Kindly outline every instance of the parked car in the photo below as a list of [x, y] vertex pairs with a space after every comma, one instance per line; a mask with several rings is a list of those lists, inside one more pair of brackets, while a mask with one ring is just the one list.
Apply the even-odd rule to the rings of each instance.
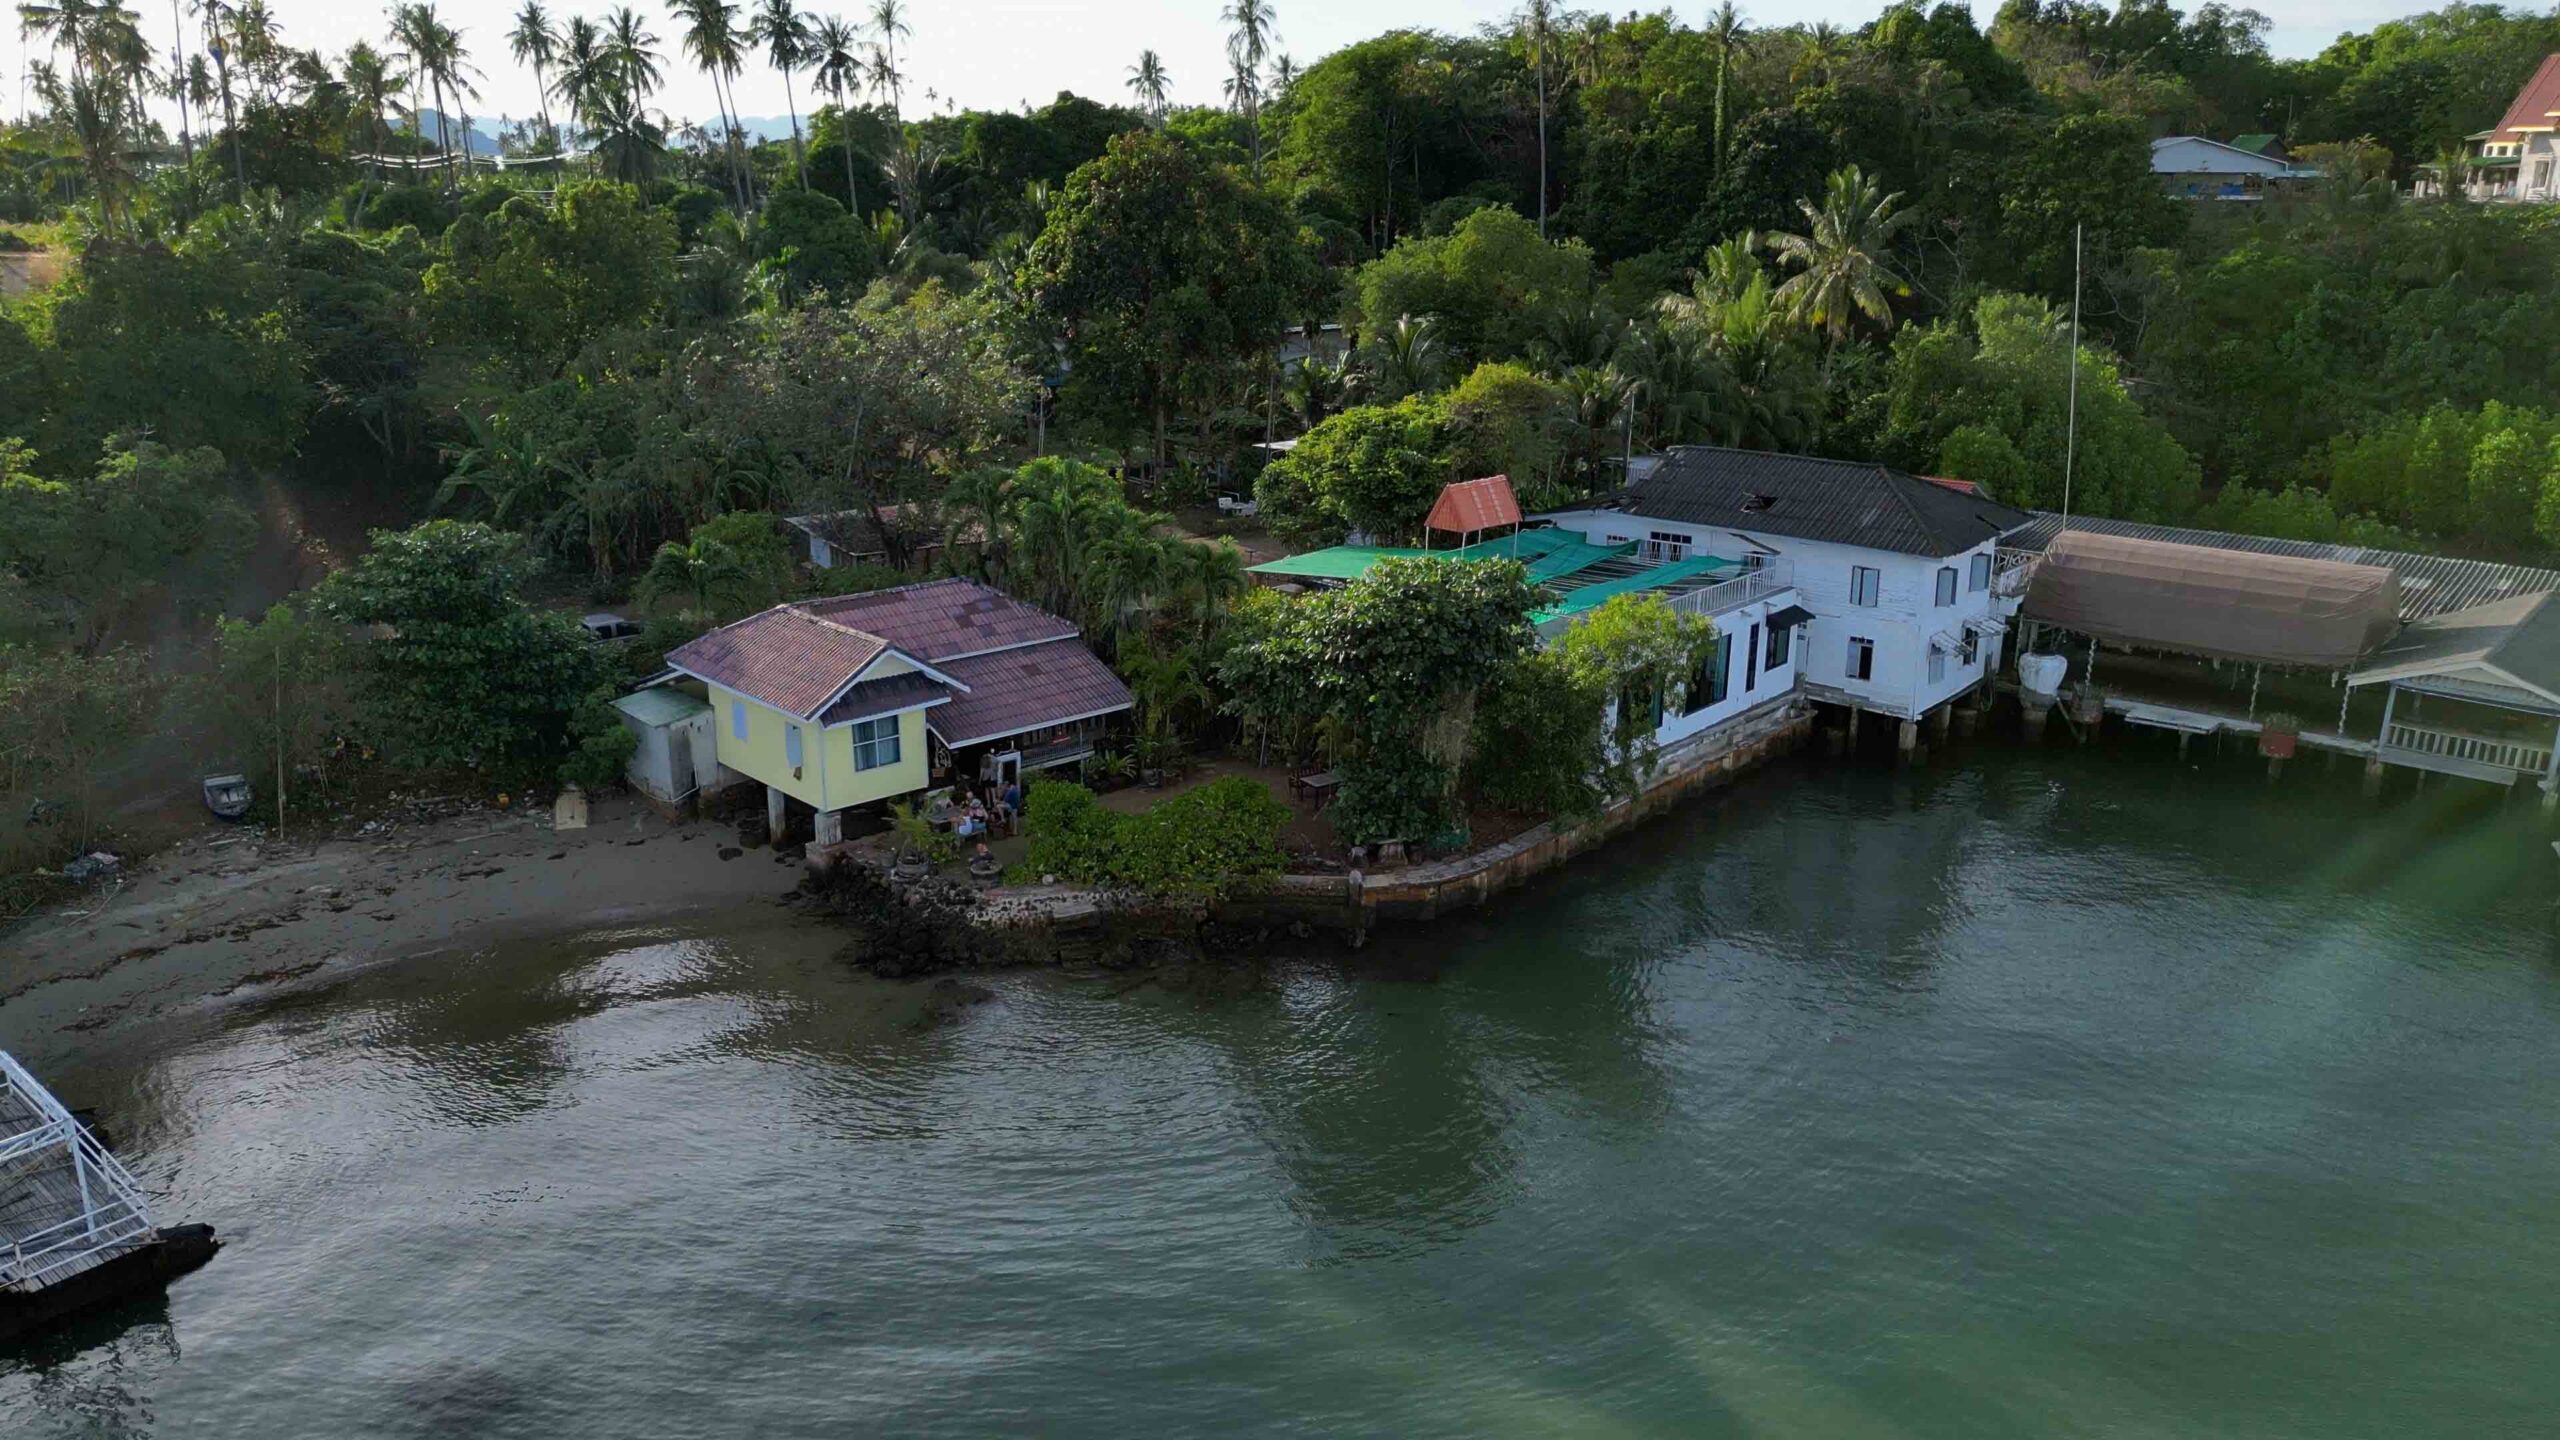
[[630, 638], [643, 634], [643, 627], [640, 623], [610, 612], [600, 612], [583, 616], [581, 626], [593, 640], [602, 643]]

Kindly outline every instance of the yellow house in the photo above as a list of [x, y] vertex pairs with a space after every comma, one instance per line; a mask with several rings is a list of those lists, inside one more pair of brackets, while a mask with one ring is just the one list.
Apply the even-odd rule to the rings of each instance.
[[782, 605], [704, 635], [667, 655], [672, 671], [703, 683], [713, 713], [719, 766], [765, 785], [771, 830], [780, 836], [792, 800], [814, 810], [819, 844], [838, 843], [845, 811], [921, 792], [964, 759], [1002, 776], [1072, 759], [1093, 725], [1130, 707], [1127, 688], [1084, 647], [1073, 624], [968, 580], [948, 579], [860, 595]]
[[844, 810], [920, 792], [927, 786], [929, 747], [924, 713], [968, 692], [968, 685], [893, 647], [887, 641], [786, 604], [705, 636], [669, 654], [670, 667], [703, 682], [715, 715], [718, 763], [767, 787], [769, 815], [779, 833], [786, 800], [796, 799], [818, 813], [821, 843], [835, 843]]

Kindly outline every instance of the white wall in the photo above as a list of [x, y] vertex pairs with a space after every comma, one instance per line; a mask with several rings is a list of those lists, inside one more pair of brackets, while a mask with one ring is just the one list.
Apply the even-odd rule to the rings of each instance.
[[[1966, 620], [1992, 615], [1992, 588], [1971, 589], [1972, 557], [1993, 555], [1994, 540], [1952, 557], [1930, 558], [1828, 542], [1720, 528], [1692, 526], [1609, 512], [1570, 512], [1551, 517], [1559, 528], [1577, 531], [1597, 543], [1643, 542], [1657, 532], [1682, 538], [1691, 553], [1739, 561], [1754, 553], [1785, 559], [1801, 603], [1817, 617], [1800, 632], [1796, 667], [1810, 684], [1846, 693], [1867, 708], [1913, 720], [1971, 687], [1996, 666], [1996, 645], [1979, 641], [1973, 665], [1963, 665], [1960, 652], [1947, 655], [1942, 678], [1932, 684], [1928, 676], [1929, 639], [1940, 631], [1962, 636]], [[1865, 682], [1848, 679], [1849, 640], [1854, 636], [1875, 642], [1873, 673]], [[1878, 599], [1873, 607], [1852, 604], [1852, 568], [1870, 566], [1881, 572]], [[1937, 574], [1942, 565], [1957, 571], [1955, 604], [1935, 605]]]
[[1765, 616], [1798, 601], [1794, 593], [1783, 591], [1769, 599], [1713, 618], [1719, 634], [1731, 638], [1726, 655], [1726, 699], [1686, 714], [1666, 716], [1655, 737], [1658, 744], [1668, 745], [1690, 737], [1794, 689], [1804, 652], [1806, 627], [1798, 627], [1790, 645], [1787, 663], [1773, 670], [1764, 663], [1755, 668], [1747, 662], [1745, 651], [1757, 630], [1759, 654], [1765, 661], [1768, 639]]

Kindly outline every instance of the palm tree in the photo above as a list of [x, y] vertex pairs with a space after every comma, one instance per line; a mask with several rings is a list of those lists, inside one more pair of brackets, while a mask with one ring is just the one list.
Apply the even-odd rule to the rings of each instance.
[[1917, 213], [1898, 209], [1901, 193], [1885, 194], [1853, 164], [1831, 173], [1821, 207], [1803, 199], [1797, 202], [1809, 225], [1808, 234], [1774, 234], [1768, 240], [1782, 263], [1800, 269], [1775, 292], [1776, 303], [1798, 322], [1824, 331], [1834, 348], [1847, 337], [1858, 314], [1882, 324], [1891, 322], [1889, 294], [1909, 295], [1909, 287], [1891, 268], [1884, 255], [1892, 239]]
[[662, 75], [658, 65], [664, 56], [653, 48], [658, 42], [658, 37], [648, 31], [639, 16], [628, 6], [622, 6], [609, 17], [604, 52], [611, 71], [634, 105], [643, 102], [662, 85]]
[[879, 60], [873, 66], [875, 81], [886, 76], [893, 114], [902, 115], [902, 76], [896, 65], [898, 41], [913, 37], [905, 18], [905, 10], [899, 0], [875, 0], [871, 16], [871, 28], [878, 37]]
[[607, 77], [590, 91], [579, 119], [582, 127], [590, 132], [591, 144], [601, 174], [627, 184], [643, 184], [654, 178], [666, 148], [666, 128], [655, 120], [617, 77]]
[[171, 0], [173, 28], [169, 71], [165, 86], [165, 92], [178, 102], [181, 113], [181, 142], [187, 169], [192, 174], [194, 157], [192, 122], [195, 94], [189, 87], [189, 58], [186, 54], [182, 0]]
[[670, 540], [660, 545], [638, 587], [643, 599], [654, 602], [675, 594], [691, 598], [694, 611], [709, 614], [714, 610], [714, 596], [734, 604], [741, 591], [751, 589], [754, 576], [733, 549], [715, 538], [695, 537], [682, 544]]
[[[471, 66], [460, 29], [437, 24], [435, 42], [441, 91], [453, 95], [462, 137], [461, 171], [469, 171], [473, 142], [472, 124], [467, 103], [478, 96], [470, 81], [483, 73]], [[448, 189], [458, 184], [455, 172], [448, 167]], [[440, 132], [443, 128], [443, 118], [440, 113]]]
[[1140, 59], [1129, 71], [1128, 87], [1146, 106], [1152, 125], [1161, 130], [1165, 122], [1169, 89], [1169, 76], [1157, 52], [1150, 48], [1142, 51]]
[[1401, 315], [1392, 329], [1376, 339], [1372, 364], [1380, 399], [1388, 401], [1435, 390], [1445, 370], [1446, 358], [1436, 323], [1430, 318]]
[[1729, 77], [1734, 55], [1743, 42], [1745, 24], [1734, 0], [1720, 0], [1716, 8], [1709, 15], [1705, 34], [1718, 55], [1713, 106], [1713, 148], [1714, 174], [1720, 178], [1727, 151], [1727, 108]]
[[[367, 188], [380, 184], [380, 155], [387, 141], [384, 111], [396, 104], [395, 98], [409, 78], [395, 70], [392, 62], [366, 42], [359, 41], [350, 48], [344, 61], [344, 84], [350, 116], [364, 125], [372, 153]], [[358, 201], [349, 218], [351, 226], [362, 214], [367, 190], [360, 189]]]
[[1292, 55], [1284, 53], [1274, 59], [1270, 92], [1274, 99], [1285, 99], [1302, 73]]
[[1555, 41], [1552, 0], [1529, 0], [1520, 22], [1521, 37], [1527, 52], [1536, 87], [1539, 172], [1537, 218], [1540, 237], [1546, 237], [1548, 212], [1548, 119], [1547, 66]]
[[753, 207], [738, 141], [739, 127], [727, 84], [743, 68], [743, 50], [737, 19], [738, 6], [726, 0], [671, 0], [671, 10], [687, 24], [681, 46], [713, 83], [720, 110], [739, 210], [743, 215]]
[[857, 190], [851, 103], [848, 97], [859, 89], [864, 72], [855, 29], [837, 16], [821, 19], [814, 29], [808, 59], [815, 71], [817, 83], [831, 94], [837, 108], [839, 136], [845, 164], [848, 212], [861, 216]]
[[508, 38], [511, 54], [518, 63], [529, 65], [536, 77], [538, 104], [544, 132], [557, 144], [548, 107], [550, 90], [548, 71], [559, 54], [561, 38], [539, 0], [524, 0]]
[[794, 70], [809, 61], [816, 39], [808, 21], [797, 9], [793, 0], [762, 0], [749, 32], [754, 40], [765, 47], [768, 61], [784, 78], [793, 134], [793, 153], [802, 189], [808, 188], [806, 161], [792, 78]]
[[1816, 87], [1828, 85], [1850, 52], [1848, 38], [1835, 24], [1826, 21], [1818, 22], [1801, 32], [1799, 55], [1790, 72], [1791, 84]]
[[226, 36], [230, 8], [221, 0], [195, 0], [198, 14], [206, 36], [207, 48], [214, 58], [227, 137], [230, 141], [234, 173], [234, 203], [240, 203], [245, 193], [245, 165], [237, 123]]
[[1259, 74], [1277, 41], [1276, 12], [1269, 0], [1228, 0], [1220, 19], [1234, 27], [1229, 37], [1229, 56], [1238, 78], [1237, 97], [1244, 114], [1251, 143], [1254, 173], [1258, 179], [1262, 169], [1262, 142], [1259, 130]]
[[[579, 124], [597, 87], [612, 73], [603, 34], [592, 21], [583, 16], [570, 18], [562, 33], [556, 55], [550, 97], [559, 99], [568, 113], [572, 128]], [[568, 136], [561, 139], [565, 151]]]

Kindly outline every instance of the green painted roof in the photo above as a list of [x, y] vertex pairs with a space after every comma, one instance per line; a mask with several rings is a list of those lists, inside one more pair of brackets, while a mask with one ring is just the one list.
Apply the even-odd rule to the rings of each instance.
[[1425, 550], [1403, 547], [1339, 546], [1288, 557], [1252, 567], [1254, 573], [1286, 578], [1349, 580], [1357, 578], [1382, 558], [1425, 556], [1447, 560], [1519, 559], [1529, 566], [1531, 580], [1542, 582], [1580, 571], [1602, 561], [1633, 552], [1634, 545], [1602, 546], [1590, 544], [1574, 533], [1550, 528], [1520, 531], [1513, 535], [1451, 550]]
[[1657, 589], [1685, 580], [1726, 570], [1739, 570], [1739, 563], [1710, 557], [1695, 557], [1644, 570], [1631, 575], [1579, 588], [1563, 595], [1558, 603], [1533, 612], [1533, 621], [1542, 624], [1595, 609], [1616, 596]]
[[2236, 148], [2255, 153], [2263, 154], [2276, 143], [2279, 137], [2271, 133], [2252, 133], [2236, 137], [2231, 143]]
[[613, 703], [618, 710], [647, 726], [660, 727], [674, 724], [710, 709], [706, 701], [670, 686], [660, 685], [643, 689], [616, 699]]

